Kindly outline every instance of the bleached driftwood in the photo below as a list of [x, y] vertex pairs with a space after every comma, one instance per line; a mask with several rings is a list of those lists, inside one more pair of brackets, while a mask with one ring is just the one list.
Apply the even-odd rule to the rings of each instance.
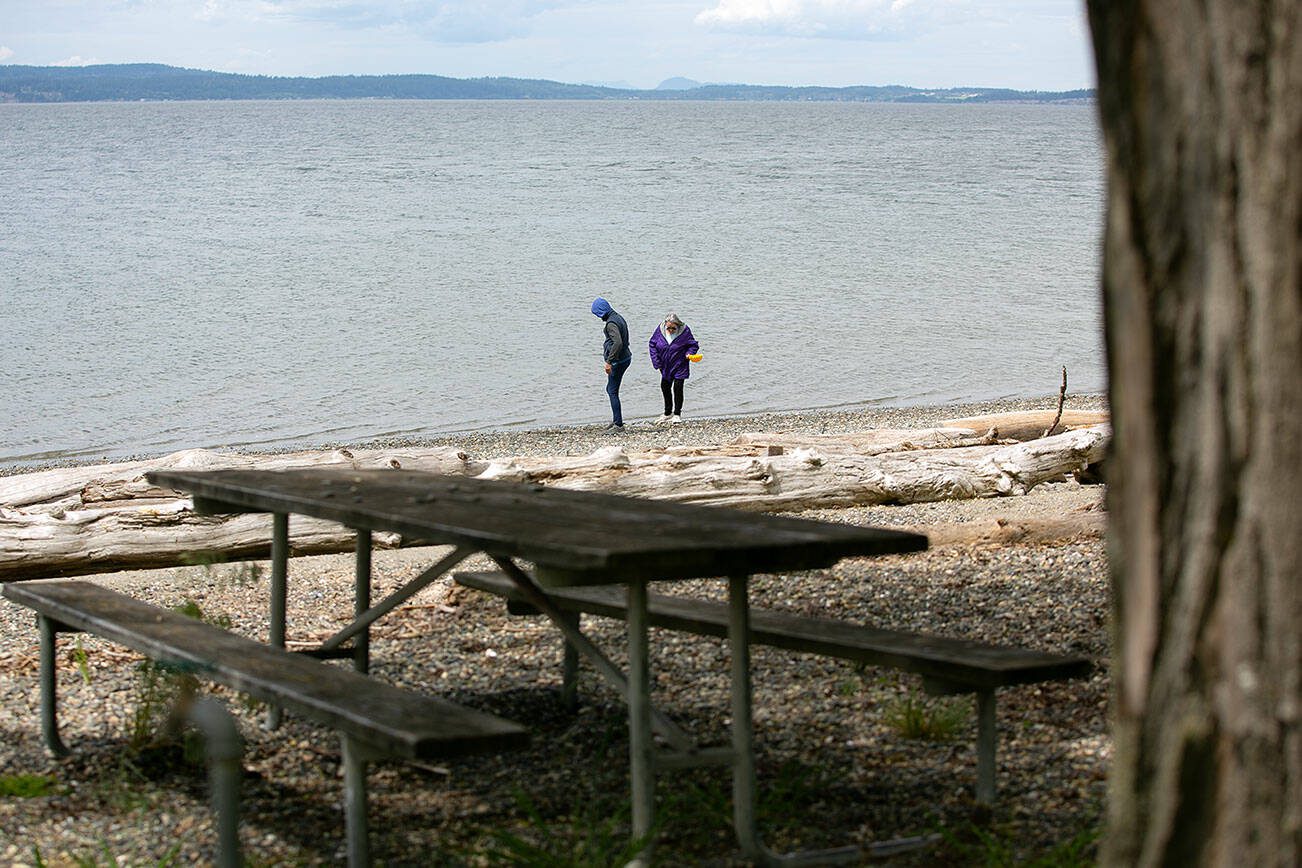
[[[862, 437], [862, 453], [846, 451], [845, 438], [817, 441], [823, 448], [796, 447], [775, 455], [754, 453], [777, 444], [773, 437], [758, 437], [756, 444], [731, 444], [724, 449], [680, 448], [630, 453], [615, 445], [581, 457], [519, 458], [494, 462], [477, 461], [454, 449], [399, 453], [363, 452], [302, 453], [268, 456], [239, 456], [193, 450], [155, 461], [57, 471], [0, 479], [0, 581], [180, 563], [195, 553], [219, 553], [229, 557], [265, 557], [270, 534], [267, 516], [200, 517], [193, 514], [188, 497], [150, 486], [142, 477], [148, 468], [282, 467], [343, 464], [358, 467], [400, 467], [496, 479], [531, 481], [564, 488], [605, 491], [633, 496], [765, 510], [913, 502], [1020, 494], [1101, 459], [1109, 431], [1103, 425], [1023, 443], [929, 448], [932, 444], [988, 442], [973, 431], [929, 433], [913, 431], [893, 442], [903, 451], [873, 452], [890, 438]], [[353, 546], [353, 533], [330, 523], [295, 517], [291, 522], [291, 546], [297, 554], [345, 551]], [[379, 545], [400, 545], [398, 537], [377, 538]]]
[[[392, 452], [366, 450], [247, 455], [190, 449], [155, 460], [59, 469], [0, 478], [0, 581], [83, 574], [118, 569], [175, 565], [197, 557], [245, 558], [265, 557], [269, 551], [270, 519], [266, 515], [198, 516], [191, 511], [189, 496], [150, 485], [144, 477], [146, 470], [168, 468], [210, 469], [231, 468], [279, 469], [308, 466], [345, 466], [361, 468], [404, 468], [447, 473], [478, 474], [489, 465], [453, 448]], [[346, 551], [354, 545], [354, 533], [338, 524], [295, 516], [290, 523], [290, 543], [295, 555]], [[400, 544], [396, 534], [376, 534], [373, 541], [381, 547]]]
[[863, 456], [798, 449], [780, 455], [741, 457], [663, 455], [649, 460], [628, 455], [616, 447], [592, 454], [586, 467], [557, 474], [554, 465], [527, 458], [495, 463], [480, 477], [544, 483], [563, 488], [604, 491], [623, 495], [766, 510], [900, 503], [1021, 494], [1046, 481], [1058, 479], [1102, 457], [1110, 429], [1097, 426], [1024, 443], [891, 453]]
[[998, 442], [988, 432], [989, 426], [985, 429], [957, 426], [939, 428], [917, 429], [884, 429], [843, 434], [755, 433], [742, 434], [732, 442], [736, 445], [751, 447], [780, 447], [785, 451], [797, 448], [815, 449], [825, 454], [840, 453], [853, 453], [861, 455], [875, 455], [883, 453], [989, 445]]
[[52, 513], [93, 505], [103, 508], [128, 502], [175, 501], [182, 496], [178, 493], [151, 486], [144, 478], [145, 471], [156, 469], [181, 469], [204, 470], [228, 468], [269, 469], [316, 466], [347, 466], [359, 468], [403, 468], [445, 473], [476, 475], [488, 466], [487, 462], [471, 458], [465, 453], [450, 446], [430, 449], [395, 452], [375, 450], [339, 450], [257, 455], [218, 452], [200, 449], [185, 450], [152, 460], [56, 469], [0, 478], [0, 507]]
[[931, 548], [956, 546], [1043, 543], [1059, 542], [1065, 540], [1090, 540], [1102, 538], [1106, 528], [1106, 514], [1100, 509], [1078, 510], [1063, 515], [1028, 518], [995, 517], [973, 521], [903, 528], [926, 534]]
[[[0, 582], [176, 565], [212, 556], [218, 559], [264, 558], [270, 554], [271, 519], [269, 515], [201, 516], [194, 514], [183, 500], [160, 506], [139, 506], [127, 509], [70, 511], [58, 517], [48, 514], [21, 515], [5, 509], [0, 517]], [[355, 534], [335, 523], [295, 516], [290, 523], [294, 554], [330, 553], [349, 550], [354, 544]], [[397, 534], [375, 534], [378, 546], [399, 544]]]
[[[1025, 441], [1042, 437], [1046, 429], [1053, 424], [1057, 414], [1055, 410], [1020, 411], [947, 420], [940, 423], [945, 427], [974, 429], [980, 431], [993, 431], [993, 435], [1002, 440]], [[1057, 422], [1057, 429], [1072, 430], [1109, 423], [1109, 413], [1101, 411], [1064, 410]]]

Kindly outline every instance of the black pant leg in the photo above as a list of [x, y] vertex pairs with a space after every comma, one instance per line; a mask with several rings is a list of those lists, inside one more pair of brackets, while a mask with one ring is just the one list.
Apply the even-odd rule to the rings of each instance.
[[[671, 393], [671, 381], [667, 379], [662, 378], [661, 383], [661, 388], [664, 401], [664, 415], [670, 415], [673, 411]], [[679, 393], [681, 404], [681, 389]]]

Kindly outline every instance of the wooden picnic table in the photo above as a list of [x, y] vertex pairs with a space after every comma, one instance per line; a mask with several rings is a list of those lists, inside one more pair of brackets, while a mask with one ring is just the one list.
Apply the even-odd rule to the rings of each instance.
[[[529, 484], [471, 479], [412, 471], [312, 468], [291, 470], [154, 471], [146, 474], [151, 483], [192, 494], [197, 513], [265, 512], [273, 514], [270, 642], [283, 646], [290, 513], [332, 520], [357, 530], [355, 621], [322, 644], [322, 654], [350, 654], [359, 672], [368, 669], [367, 627], [477, 551], [488, 555], [516, 584], [524, 598], [554, 621], [569, 642], [625, 697], [629, 710], [633, 837], [648, 836], [654, 821], [654, 768], [722, 761], [734, 767], [734, 826], [744, 855], [763, 865], [781, 860], [761, 842], [755, 820], [756, 787], [752, 737], [748, 585], [750, 575], [827, 568], [845, 557], [886, 555], [925, 549], [926, 537], [917, 534]], [[651, 705], [647, 599], [649, 582], [714, 577], [728, 581], [731, 665], [732, 747], [721, 752], [698, 748], [691, 738]], [[546, 589], [586, 585], [624, 585], [628, 596], [628, 676], [579, 631], [575, 619], [549, 599]], [[455, 549], [377, 605], [370, 602], [371, 535], [373, 531], [395, 532], [408, 539]], [[652, 732], [658, 733], [672, 750], [657, 755]]]

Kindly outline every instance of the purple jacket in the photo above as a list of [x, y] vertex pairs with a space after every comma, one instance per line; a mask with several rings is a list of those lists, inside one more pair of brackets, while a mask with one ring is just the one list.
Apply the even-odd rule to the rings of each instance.
[[684, 325], [681, 332], [671, 343], [667, 341], [658, 326], [653, 332], [649, 341], [649, 352], [652, 365], [661, 373], [662, 379], [673, 380], [687, 379], [690, 375], [690, 363], [685, 356], [697, 353], [700, 346], [693, 336], [690, 327]]

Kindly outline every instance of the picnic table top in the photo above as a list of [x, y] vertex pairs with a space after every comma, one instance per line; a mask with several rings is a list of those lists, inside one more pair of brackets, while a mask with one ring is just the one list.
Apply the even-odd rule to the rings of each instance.
[[496, 556], [523, 559], [536, 565], [541, 582], [559, 585], [602, 584], [634, 580], [697, 578], [822, 568], [848, 557], [910, 552], [926, 549], [927, 537], [915, 533], [745, 512], [738, 510], [551, 487], [542, 484], [493, 481], [415, 471], [385, 469], [303, 468], [283, 470], [150, 471], [146, 477], [154, 484], [193, 494], [198, 513], [261, 512], [307, 515], [365, 530], [395, 532], [413, 541], [465, 546]]

